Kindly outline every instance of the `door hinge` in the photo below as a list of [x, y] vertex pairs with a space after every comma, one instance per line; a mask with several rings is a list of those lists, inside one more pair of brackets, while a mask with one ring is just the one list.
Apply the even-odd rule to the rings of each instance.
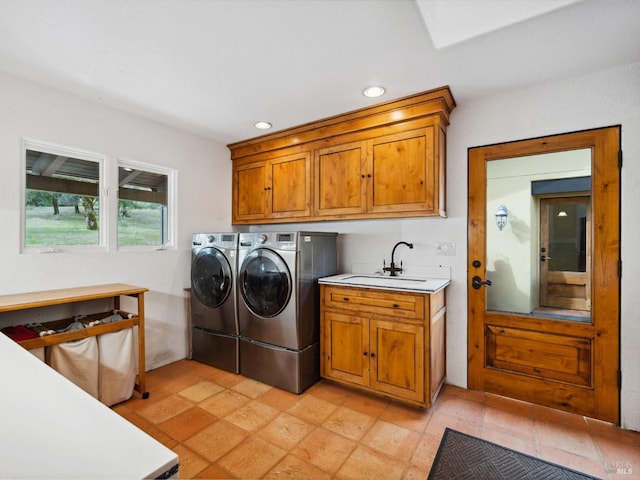
[[623, 154], [621, 150], [618, 153], [618, 164], [619, 168], [622, 168], [623, 162]]
[[618, 265], [618, 278], [621, 279], [622, 275], [622, 260], [619, 260]]

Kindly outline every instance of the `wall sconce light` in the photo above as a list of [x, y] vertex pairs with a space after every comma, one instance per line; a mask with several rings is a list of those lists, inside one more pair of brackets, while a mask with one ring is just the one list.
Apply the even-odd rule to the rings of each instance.
[[507, 224], [508, 214], [508, 212], [506, 206], [501, 204], [498, 208], [495, 214], [495, 218], [496, 224], [500, 231], [502, 231]]

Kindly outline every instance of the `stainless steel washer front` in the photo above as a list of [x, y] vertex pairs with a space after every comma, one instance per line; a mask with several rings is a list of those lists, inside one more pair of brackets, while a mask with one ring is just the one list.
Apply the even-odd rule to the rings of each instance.
[[240, 234], [238, 260], [238, 317], [240, 332], [240, 373], [251, 378], [300, 394], [319, 378], [319, 293], [317, 278], [334, 274], [337, 268], [336, 233], [277, 232]]
[[192, 343], [192, 359], [239, 374], [239, 332], [237, 320], [237, 297], [236, 280], [238, 233], [203, 233], [193, 235], [192, 249], [190, 305], [191, 309]]
[[296, 272], [296, 234], [241, 234], [240, 242], [238, 279], [239, 299], [238, 319], [241, 336], [266, 343], [296, 350], [306, 346], [298, 334], [296, 301], [297, 295]]

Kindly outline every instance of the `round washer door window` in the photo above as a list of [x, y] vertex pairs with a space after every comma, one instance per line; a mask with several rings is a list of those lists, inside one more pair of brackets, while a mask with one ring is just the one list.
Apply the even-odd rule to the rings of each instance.
[[232, 287], [232, 274], [231, 267], [225, 256], [218, 249], [209, 247], [210, 248], [204, 248], [198, 252], [192, 263], [191, 280], [192, 292], [201, 303], [209, 307], [215, 308], [221, 306], [230, 294]]
[[240, 270], [239, 282], [241, 293], [247, 306], [252, 313], [261, 317], [272, 317], [280, 313], [287, 305], [291, 294], [292, 284], [289, 270], [283, 259], [276, 253], [268, 249], [261, 248], [250, 252], [244, 260]]

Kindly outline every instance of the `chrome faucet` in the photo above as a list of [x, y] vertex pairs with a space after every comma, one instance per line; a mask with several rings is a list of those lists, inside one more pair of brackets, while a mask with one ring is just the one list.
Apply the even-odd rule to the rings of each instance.
[[390, 267], [384, 266], [385, 262], [383, 259], [383, 271], [387, 271], [390, 272], [390, 276], [397, 276], [397, 273], [403, 272], [402, 264], [402, 260], [399, 268], [395, 266], [394, 257], [395, 251], [398, 246], [402, 244], [407, 246], [411, 249], [413, 249], [413, 244], [402, 241], [399, 242], [393, 247], [391, 257], [391, 262]]

